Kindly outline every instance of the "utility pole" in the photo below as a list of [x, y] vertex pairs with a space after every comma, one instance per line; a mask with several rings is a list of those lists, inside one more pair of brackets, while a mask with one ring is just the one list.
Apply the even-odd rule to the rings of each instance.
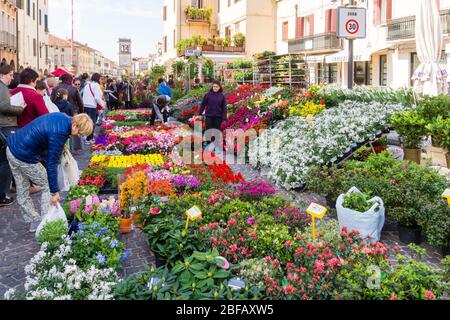
[[75, 65], [74, 48], [74, 0], [71, 0], [71, 16], [72, 22], [71, 39], [71, 52], [72, 64], [72, 68], [75, 69]]
[[[349, 39], [349, 53], [348, 72], [348, 89], [352, 90], [353, 88], [353, 70], [354, 58], [353, 60], [354, 54], [354, 41], [353, 39]], [[355, 1], [354, 0], [350, 0], [349, 3], [350, 6], [354, 6], [355, 5]]]
[[33, 12], [35, 19], [36, 17], [37, 35], [36, 47], [37, 51], [37, 70], [39, 73], [40, 61], [40, 54], [41, 48], [39, 36], [39, 0], [37, 0], [36, 7], [37, 7], [35, 11], [36, 12]]

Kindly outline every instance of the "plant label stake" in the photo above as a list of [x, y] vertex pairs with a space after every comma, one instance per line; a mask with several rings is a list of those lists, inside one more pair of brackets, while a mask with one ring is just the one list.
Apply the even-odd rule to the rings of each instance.
[[446, 189], [442, 196], [442, 197], [447, 199], [447, 200], [450, 207], [450, 189]]
[[186, 211], [186, 217], [187, 215], [185, 230], [187, 231], [189, 225], [189, 221], [196, 221], [201, 219], [202, 217], [202, 213], [200, 209], [196, 206], [195, 206], [190, 209]]
[[313, 240], [316, 240], [315, 225], [315, 219], [323, 219], [324, 215], [327, 213], [328, 209], [320, 205], [315, 203], [311, 203], [311, 204], [306, 211], [312, 218], [312, 236]]
[[239, 291], [245, 288], [246, 286], [246, 284], [244, 280], [240, 278], [233, 278], [228, 281], [228, 285], [227, 286], [233, 291]]

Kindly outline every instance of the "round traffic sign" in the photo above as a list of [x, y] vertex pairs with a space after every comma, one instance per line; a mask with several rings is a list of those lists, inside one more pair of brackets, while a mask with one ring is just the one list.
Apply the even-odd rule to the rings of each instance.
[[346, 24], [346, 31], [350, 34], [356, 34], [359, 30], [359, 24], [357, 20], [351, 19]]

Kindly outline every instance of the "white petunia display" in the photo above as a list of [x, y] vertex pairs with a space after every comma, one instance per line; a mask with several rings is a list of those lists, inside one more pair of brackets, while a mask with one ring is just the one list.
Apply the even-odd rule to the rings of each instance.
[[346, 101], [335, 108], [329, 109], [318, 115], [309, 123], [304, 117], [293, 117], [279, 123], [272, 129], [267, 130], [251, 143], [249, 152], [251, 165], [267, 169], [269, 177], [279, 186], [289, 189], [297, 188], [304, 184], [306, 175], [310, 167], [314, 165], [323, 165], [327, 163], [336, 161], [358, 144], [374, 138], [389, 126], [388, 122], [392, 114], [407, 108], [400, 104], [387, 104], [373, 103], [369, 104]]

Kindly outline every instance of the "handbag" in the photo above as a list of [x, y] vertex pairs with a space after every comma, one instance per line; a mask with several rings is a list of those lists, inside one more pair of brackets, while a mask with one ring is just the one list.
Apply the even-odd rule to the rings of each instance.
[[[98, 111], [104, 110], [103, 109], [103, 107], [97, 103], [96, 108]], [[95, 101], [95, 96], [92, 89], [90, 84], [88, 85], [89, 87], [89, 89]]]

